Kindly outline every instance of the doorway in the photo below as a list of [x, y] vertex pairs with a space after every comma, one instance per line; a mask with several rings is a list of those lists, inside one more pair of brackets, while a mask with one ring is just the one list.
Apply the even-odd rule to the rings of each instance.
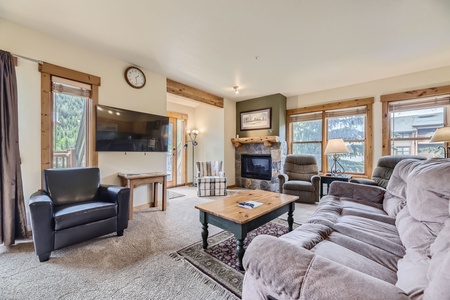
[[187, 151], [183, 147], [186, 142], [185, 131], [186, 133], [187, 114], [168, 112], [169, 120], [169, 132], [168, 143], [167, 164], [166, 170], [167, 176], [167, 186], [170, 187], [185, 185], [187, 180], [187, 164], [186, 166]]

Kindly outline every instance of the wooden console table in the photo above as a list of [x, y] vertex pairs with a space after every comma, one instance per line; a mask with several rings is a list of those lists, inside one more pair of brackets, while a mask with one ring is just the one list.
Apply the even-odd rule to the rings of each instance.
[[[133, 191], [135, 187], [146, 184], [153, 184], [153, 197], [154, 207], [158, 206], [158, 184], [162, 184], [162, 211], [166, 211], [167, 199], [167, 174], [156, 172], [152, 172], [148, 173], [143, 173], [133, 174], [119, 173], [118, 175], [121, 180], [121, 184], [130, 188], [130, 200], [129, 219], [131, 220], [133, 217]], [[150, 198], [150, 203], [152, 202]]]

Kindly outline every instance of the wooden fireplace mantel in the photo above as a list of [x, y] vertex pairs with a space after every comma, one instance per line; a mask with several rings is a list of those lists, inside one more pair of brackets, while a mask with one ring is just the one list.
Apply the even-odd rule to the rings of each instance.
[[254, 143], [263, 143], [267, 147], [271, 147], [274, 142], [280, 142], [280, 140], [279, 136], [261, 136], [257, 137], [253, 137], [235, 138], [231, 138], [231, 141], [236, 148], [243, 146], [243, 144]]

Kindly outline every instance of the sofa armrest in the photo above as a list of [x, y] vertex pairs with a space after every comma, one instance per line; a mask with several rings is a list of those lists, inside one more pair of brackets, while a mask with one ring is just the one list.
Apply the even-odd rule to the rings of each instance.
[[364, 185], [353, 183], [338, 181], [333, 181], [330, 186], [329, 190], [328, 195], [331, 195], [341, 197], [347, 197], [358, 200], [377, 203], [382, 203], [384, 199], [385, 189], [377, 186]]
[[103, 201], [116, 203], [118, 206], [118, 231], [128, 228], [128, 220], [130, 197], [130, 190], [128, 187], [114, 186], [101, 185], [99, 188], [99, 200]]
[[54, 240], [55, 238], [53, 224], [53, 203], [51, 199], [48, 194], [43, 191], [37, 191], [30, 196], [29, 203], [30, 212], [32, 227], [32, 234], [34, 242], [35, 251], [38, 256], [48, 253], [49, 254], [54, 248]]
[[289, 180], [289, 176], [286, 174], [280, 174], [278, 175], [279, 183], [279, 192], [282, 193], [283, 191], [283, 187], [284, 183], [288, 181]]
[[349, 182], [354, 183], [362, 184], [367, 185], [377, 186], [377, 184], [374, 180], [370, 179], [360, 178], [353, 178], [355, 179], [350, 179]]
[[251, 242], [245, 253], [243, 263], [246, 270], [243, 285], [242, 300], [249, 300], [266, 299], [270, 296], [278, 300], [291, 299], [319, 299], [323, 300], [350, 299], [409, 299], [402, 290], [393, 285], [335, 262], [314, 254], [313, 252], [281, 239], [265, 235], [259, 235]]

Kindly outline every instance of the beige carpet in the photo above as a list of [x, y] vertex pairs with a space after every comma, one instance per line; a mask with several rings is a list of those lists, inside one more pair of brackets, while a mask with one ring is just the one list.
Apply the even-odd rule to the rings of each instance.
[[[129, 227], [122, 237], [110, 235], [52, 252], [51, 260], [41, 264], [34, 252], [32, 241], [25, 241], [11, 247], [0, 246], [0, 299], [172, 299], [236, 299], [228, 291], [212, 283], [205, 277], [198, 276], [182, 262], [175, 260], [168, 255], [201, 239], [201, 226], [195, 205], [216, 199], [221, 197], [197, 198], [195, 188], [183, 187], [172, 190], [187, 196], [169, 200], [167, 212], [163, 212], [152, 208], [134, 213], [134, 219], [129, 222]], [[297, 204], [294, 216], [295, 222], [302, 222], [315, 210], [315, 205]], [[210, 226], [210, 235], [220, 232], [218, 228]]]

